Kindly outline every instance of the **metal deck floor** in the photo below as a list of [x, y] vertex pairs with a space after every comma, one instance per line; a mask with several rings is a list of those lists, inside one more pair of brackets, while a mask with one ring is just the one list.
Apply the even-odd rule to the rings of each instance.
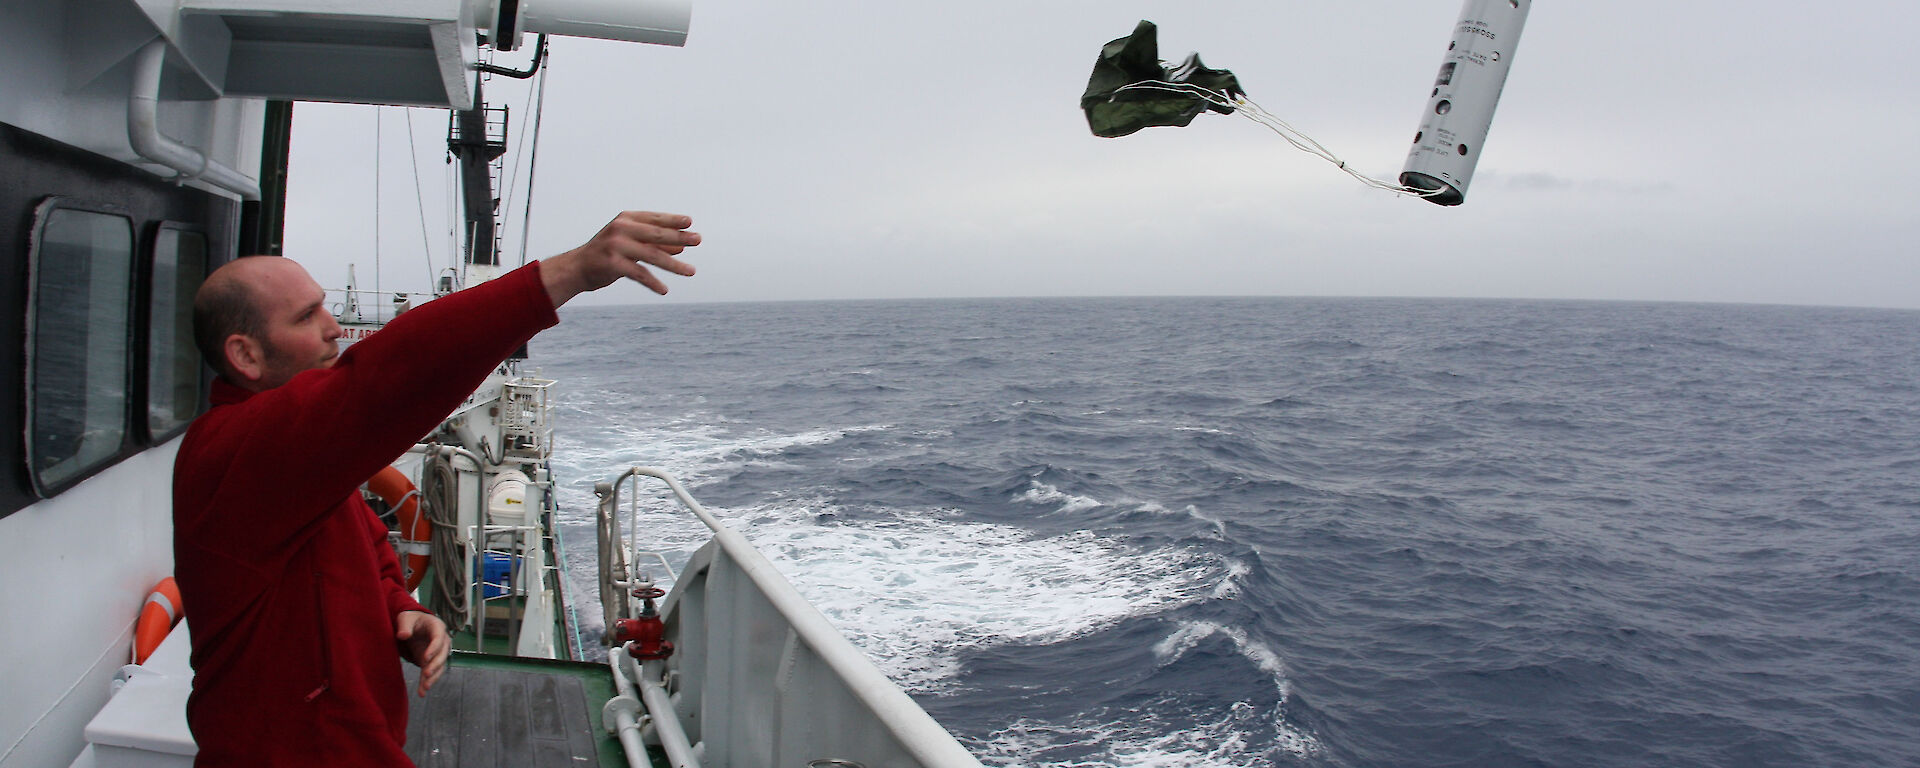
[[419, 671], [406, 664], [411, 708], [405, 752], [421, 768], [574, 768], [604, 764], [607, 737], [598, 726], [598, 712], [589, 712], [590, 688], [599, 688], [592, 679], [594, 665], [554, 662], [541, 665], [518, 662], [495, 663], [488, 658], [456, 653], [440, 683], [423, 700], [412, 695]]

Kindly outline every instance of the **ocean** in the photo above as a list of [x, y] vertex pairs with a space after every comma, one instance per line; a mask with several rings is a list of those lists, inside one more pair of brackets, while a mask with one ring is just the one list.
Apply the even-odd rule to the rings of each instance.
[[[1920, 766], [1920, 312], [1766, 306], [1398, 299], [1114, 298], [659, 305], [572, 309], [532, 344], [533, 364], [558, 381], [556, 477], [575, 590], [592, 592], [592, 484], [636, 463], [674, 471], [702, 502], [755, 542], [824, 613], [989, 766]], [[697, 524], [663, 504], [649, 507], [649, 530], [671, 558], [684, 558], [701, 536]]]

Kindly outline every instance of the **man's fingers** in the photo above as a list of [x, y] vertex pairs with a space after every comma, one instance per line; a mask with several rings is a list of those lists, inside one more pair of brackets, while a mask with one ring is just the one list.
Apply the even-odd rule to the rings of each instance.
[[625, 243], [624, 247], [616, 248], [616, 255], [629, 262], [636, 262], [654, 266], [682, 276], [693, 276], [694, 266], [673, 257], [681, 249], [666, 250], [656, 246], [634, 243]]
[[616, 219], [644, 223], [662, 227], [685, 229], [692, 226], [691, 217], [681, 214], [648, 211], [630, 210], [624, 211], [617, 215]]
[[435, 627], [430, 631], [426, 649], [420, 654], [422, 663], [418, 695], [422, 697], [442, 678], [446, 670], [451, 637], [436, 620]]
[[[630, 240], [655, 246], [664, 251], [676, 254], [688, 247], [697, 246], [702, 240], [698, 232], [684, 231], [684, 226], [668, 226], [628, 217], [623, 214], [608, 225], [607, 229], [613, 234]], [[685, 224], [690, 224], [690, 220], [683, 216], [673, 217]]]
[[674, 258], [670, 255], [660, 254], [652, 258], [642, 259], [647, 263], [667, 270], [683, 277], [689, 277], [695, 275], [695, 268], [691, 265]]
[[655, 266], [685, 276], [690, 276], [694, 270], [692, 266], [675, 258], [673, 254], [656, 246], [628, 241], [615, 246], [612, 250], [614, 255], [621, 260]]
[[683, 276], [693, 276], [694, 267], [673, 257], [672, 253], [683, 249], [666, 249], [660, 246], [628, 240], [612, 243], [615, 267], [625, 276], [645, 286], [657, 294], [664, 295], [669, 291], [666, 285], [645, 266], [650, 265]]
[[686, 215], [645, 211], [624, 211], [615, 218], [614, 222], [645, 225], [672, 230], [685, 230], [692, 226], [692, 219]]
[[[688, 235], [697, 243], [697, 234], [679, 232], [631, 222], [617, 221], [609, 228], [614, 230], [614, 236], [603, 243], [613, 267], [620, 274], [640, 283], [657, 294], [665, 295], [668, 291], [667, 286], [646, 267], [650, 265], [681, 276], [692, 276], [696, 271], [692, 265], [674, 257], [686, 249], [675, 240], [682, 234]], [[601, 285], [612, 278], [612, 274], [594, 282]]]
[[542, 271], [542, 282], [554, 307], [558, 307], [579, 293], [601, 289], [625, 276], [658, 294], [666, 294], [669, 288], [648, 267], [656, 268], [678, 276], [694, 276], [695, 267], [675, 257], [702, 242], [701, 234], [687, 230], [692, 224], [691, 218], [683, 215], [628, 210], [613, 218], [588, 242], [577, 248], [549, 259]]
[[620, 261], [622, 270], [628, 278], [637, 282], [659, 295], [665, 295], [668, 291], [667, 286], [649, 270], [637, 262]]
[[424, 697], [431, 688], [436, 684], [444, 671], [443, 669], [423, 670], [420, 677], [420, 682], [417, 688], [417, 696]]
[[441, 656], [436, 658], [426, 667], [422, 669], [419, 691], [422, 696], [435, 685], [444, 674], [446, 669], [445, 658]]

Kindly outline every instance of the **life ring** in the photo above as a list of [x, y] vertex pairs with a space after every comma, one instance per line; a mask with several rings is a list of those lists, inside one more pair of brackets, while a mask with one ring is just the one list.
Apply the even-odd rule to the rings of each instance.
[[402, 564], [405, 589], [413, 591], [423, 579], [430, 561], [431, 522], [421, 512], [418, 493], [413, 483], [400, 470], [388, 465], [367, 481], [367, 489], [383, 500], [396, 511], [401, 538], [396, 547]]
[[158, 582], [147, 597], [136, 624], [132, 658], [134, 665], [143, 664], [166, 637], [181, 617], [182, 600], [175, 580], [167, 576]]

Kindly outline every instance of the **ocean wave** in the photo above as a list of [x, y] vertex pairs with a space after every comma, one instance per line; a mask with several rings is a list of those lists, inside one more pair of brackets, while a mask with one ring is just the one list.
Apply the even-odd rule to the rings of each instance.
[[1046, 644], [1096, 632], [1131, 617], [1153, 614], [1208, 598], [1228, 568], [1217, 556], [1180, 549], [1144, 551], [1082, 531], [1044, 538], [1012, 526], [964, 521], [940, 514], [898, 512], [878, 519], [834, 516], [823, 524], [821, 507], [770, 505], [731, 513], [753, 522], [740, 528], [812, 602], [893, 679], [913, 691], [932, 692], [954, 687], [967, 648], [1013, 643]]
[[1154, 645], [1153, 650], [1157, 664], [1163, 667], [1178, 661], [1203, 641], [1217, 635], [1226, 637], [1232, 641], [1239, 654], [1272, 679], [1280, 696], [1284, 699], [1289, 693], [1285, 667], [1280, 657], [1271, 647], [1254, 639], [1242, 628], [1209, 621], [1181, 621], [1174, 632]]
[[1272, 768], [1292, 764], [1325, 752], [1318, 739], [1288, 722], [1281, 705], [1263, 708], [1245, 700], [1213, 708], [1208, 716], [1196, 720], [1182, 715], [1192, 712], [1193, 703], [1169, 697], [1123, 713], [1100, 708], [1063, 723], [1020, 719], [979, 739], [969, 740], [969, 746], [986, 765], [1008, 768]]
[[1100, 501], [1088, 496], [1065, 493], [1051, 485], [1033, 480], [1027, 490], [1013, 497], [1014, 501], [1029, 503], [1039, 505], [1057, 505], [1055, 511], [1065, 513], [1084, 511], [1103, 506]]
[[570, 425], [569, 435], [580, 442], [570, 450], [556, 453], [554, 460], [556, 476], [569, 477], [591, 488], [592, 479], [602, 479], [636, 465], [663, 468], [687, 485], [694, 488], [752, 460], [774, 459], [797, 448], [827, 445], [859, 433], [890, 431], [890, 424], [870, 424], [784, 433], [765, 430], [738, 430], [731, 421], [707, 412], [694, 412], [655, 424], [623, 422]]

